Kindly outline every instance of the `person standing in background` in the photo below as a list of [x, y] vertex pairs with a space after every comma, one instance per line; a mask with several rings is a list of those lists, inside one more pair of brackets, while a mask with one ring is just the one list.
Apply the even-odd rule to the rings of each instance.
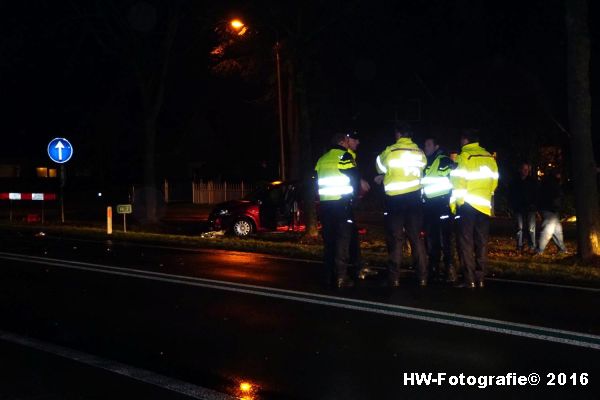
[[534, 251], [536, 247], [536, 206], [537, 182], [531, 175], [531, 165], [526, 161], [522, 161], [519, 167], [518, 175], [514, 178], [509, 187], [509, 203], [512, 210], [516, 228], [516, 245], [517, 251], [522, 252], [524, 245], [524, 227], [526, 228], [527, 236], [527, 243], [530, 250]]
[[538, 247], [535, 253], [539, 255], [543, 253], [551, 238], [559, 249], [559, 253], [564, 254], [568, 253], [564, 242], [562, 225], [560, 219], [560, 210], [562, 206], [563, 198], [563, 193], [560, 182], [561, 176], [559, 171], [555, 170], [549, 172], [543, 180], [540, 186], [538, 206], [542, 217], [542, 224]]

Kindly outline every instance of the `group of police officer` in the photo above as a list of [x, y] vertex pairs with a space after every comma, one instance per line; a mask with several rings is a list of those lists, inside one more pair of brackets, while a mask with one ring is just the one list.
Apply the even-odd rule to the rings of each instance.
[[[498, 184], [498, 168], [493, 156], [479, 145], [478, 131], [473, 129], [464, 130], [461, 136], [461, 151], [454, 162], [442, 151], [434, 138], [427, 138], [422, 151], [412, 140], [413, 133], [409, 125], [403, 124], [395, 128], [395, 143], [387, 147], [376, 159], [377, 175], [373, 182], [384, 187], [385, 195], [384, 227], [388, 252], [387, 284], [392, 287], [400, 286], [401, 264], [405, 237], [408, 237], [419, 286], [426, 286], [431, 279], [444, 279], [458, 287], [468, 288], [483, 287], [487, 260], [487, 246], [493, 194]], [[340, 289], [354, 286], [354, 277], [366, 273], [360, 262], [360, 249], [353, 209], [356, 198], [370, 189], [370, 185], [360, 177], [356, 162], [356, 151], [359, 141], [356, 133], [334, 135], [331, 148], [318, 160], [315, 168], [319, 195], [319, 215], [322, 227], [327, 282]], [[453, 262], [454, 257], [451, 239], [455, 229], [460, 268], [457, 272]], [[421, 231], [425, 231], [425, 244], [421, 238]], [[462, 280], [458, 282], [458, 272], [462, 273]], [[439, 264], [443, 259], [443, 269]]]

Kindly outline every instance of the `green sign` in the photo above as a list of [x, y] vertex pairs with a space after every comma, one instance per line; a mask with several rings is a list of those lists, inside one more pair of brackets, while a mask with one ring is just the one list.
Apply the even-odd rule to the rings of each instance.
[[130, 204], [122, 204], [116, 206], [116, 210], [118, 214], [131, 214], [132, 212], [132, 205]]

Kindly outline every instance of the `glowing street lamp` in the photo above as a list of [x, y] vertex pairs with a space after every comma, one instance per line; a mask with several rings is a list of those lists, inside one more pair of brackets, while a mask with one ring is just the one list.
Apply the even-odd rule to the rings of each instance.
[[244, 25], [244, 23], [238, 19], [235, 19], [231, 21], [231, 25], [234, 29], [238, 30], [242, 28]]
[[236, 31], [239, 36], [243, 35], [247, 32], [247, 28], [243, 22], [238, 19], [234, 19], [230, 21], [230, 26]]

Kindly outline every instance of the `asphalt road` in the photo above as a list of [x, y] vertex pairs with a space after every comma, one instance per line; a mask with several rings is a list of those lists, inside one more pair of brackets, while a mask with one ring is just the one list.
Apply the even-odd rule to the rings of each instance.
[[[0, 353], [2, 360], [0, 398], [34, 398], [42, 393], [59, 398], [181, 398], [185, 393], [192, 398], [219, 398], [220, 394], [249, 399], [293, 398], [306, 399], [364, 399], [495, 397], [567, 396], [571, 398], [598, 398], [600, 394], [600, 290], [491, 281], [484, 290], [460, 290], [441, 285], [419, 289], [409, 273], [399, 289], [381, 288], [376, 278], [361, 282], [356, 289], [340, 292], [324, 288], [320, 282], [322, 263], [235, 252], [198, 250], [101, 241], [78, 240], [0, 232]], [[451, 385], [447, 379], [460, 373], [467, 375], [539, 374], [542, 382], [538, 386], [486, 387]], [[447, 373], [441, 386], [410, 385], [404, 374], [417, 373]]]
[[182, 400], [190, 397], [177, 394], [170, 390], [147, 384], [138, 380], [123, 376], [101, 368], [84, 365], [80, 362], [67, 359], [57, 355], [29, 347], [32, 343], [28, 341], [27, 346], [13, 343], [6, 341], [6, 337], [2, 336], [0, 343], [0, 398], [4, 400], [29, 399], [60, 400], [90, 400], [132, 398], [139, 398], [157, 400], [165, 399]]

